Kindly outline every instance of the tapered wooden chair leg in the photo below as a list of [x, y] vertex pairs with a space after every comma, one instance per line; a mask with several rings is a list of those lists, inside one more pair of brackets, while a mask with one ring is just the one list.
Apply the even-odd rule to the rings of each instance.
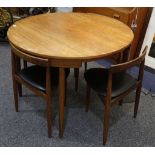
[[18, 84], [18, 88], [19, 96], [22, 97], [22, 85], [20, 84]]
[[74, 68], [74, 72], [75, 82], [75, 90], [77, 93], [78, 89], [78, 85], [79, 73], [79, 68]]
[[17, 71], [18, 64], [17, 63], [15, 55], [14, 56], [13, 52], [11, 52], [11, 56], [12, 68], [12, 75], [13, 89], [14, 99], [15, 105], [15, 109], [17, 113], [18, 111], [18, 85], [17, 81], [16, 81], [14, 76]]
[[[16, 72], [19, 72], [21, 69], [21, 63], [20, 58], [16, 57], [15, 57], [13, 61], [15, 66], [16, 66], [16, 70], [15, 68]], [[22, 95], [22, 86], [19, 82], [18, 84], [18, 91], [20, 98]], [[17, 62], [14, 62], [15, 61]], [[15, 72], [14, 73], [15, 75]]]
[[136, 96], [134, 110], [134, 118], [136, 118], [139, 104], [140, 99], [141, 87], [142, 86], [139, 86], [136, 91]]
[[105, 106], [104, 113], [104, 117], [103, 126], [104, 124], [103, 129], [103, 145], [105, 145], [107, 141], [108, 134], [109, 126], [110, 115], [111, 107], [109, 103], [106, 103]]
[[86, 90], [87, 88], [86, 93], [86, 100], [85, 107], [85, 111], [88, 112], [90, 105], [90, 95], [91, 89], [88, 85], [87, 83], [87, 87]]

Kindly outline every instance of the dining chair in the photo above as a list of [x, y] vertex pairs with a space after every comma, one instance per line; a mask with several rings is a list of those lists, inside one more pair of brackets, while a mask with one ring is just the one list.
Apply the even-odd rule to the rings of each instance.
[[[88, 111], [90, 104], [90, 94], [91, 88], [96, 92], [103, 101], [104, 105], [105, 105], [103, 115], [104, 115], [103, 120], [103, 145], [105, 145], [107, 140], [108, 134], [110, 115], [112, 105], [119, 103], [122, 99], [132, 91], [136, 89], [136, 93], [134, 109], [134, 118], [136, 118], [137, 114], [140, 97], [141, 90], [143, 77], [144, 69], [145, 57], [147, 50], [147, 46], [146, 46], [141, 55], [138, 57], [132, 60], [124, 62], [119, 64], [113, 65], [108, 69], [98, 68], [93, 68], [86, 71], [84, 75], [87, 85], [85, 110]], [[139, 70], [138, 77], [135, 78], [128, 73], [127, 70], [135, 66], [139, 66]]]
[[[75, 91], [77, 92], [78, 91], [78, 87], [79, 73], [79, 68], [74, 68], [74, 72], [75, 84]], [[28, 65], [26, 60], [23, 60], [23, 65], [25, 69], [26, 69]], [[85, 63], [85, 72], [87, 68], [87, 63]]]
[[[104, 68], [108, 68], [109, 66], [109, 64], [113, 64], [120, 63], [122, 61], [123, 57], [127, 55], [128, 56], [127, 52], [128, 53], [129, 53], [130, 47], [130, 46], [122, 52], [114, 55], [114, 57], [110, 57], [106, 59], [103, 60], [108, 63], [105, 64], [104, 63]], [[74, 72], [75, 82], [75, 91], [77, 92], [78, 91], [78, 87], [79, 75], [79, 68], [74, 68]], [[84, 65], [84, 70], [86, 73], [86, 71], [88, 67], [87, 62], [85, 62]], [[108, 67], [107, 65], [108, 64]]]
[[[47, 119], [48, 137], [50, 138], [52, 135], [52, 98], [53, 92], [52, 90], [58, 85], [59, 79], [59, 68], [54, 67], [50, 67], [48, 59], [36, 57], [22, 52], [17, 49], [12, 45], [11, 53], [12, 65], [12, 73], [13, 85], [13, 89], [15, 105], [16, 112], [18, 112], [18, 93], [20, 97], [22, 94], [21, 90], [21, 85], [23, 85], [30, 89], [33, 92], [39, 96], [43, 97], [46, 101], [47, 103], [46, 107], [47, 117]], [[22, 59], [33, 64], [35, 64], [27, 67], [28, 68], [21, 69], [20, 59]], [[66, 80], [69, 73], [69, 69], [66, 69], [65, 72], [66, 76]]]

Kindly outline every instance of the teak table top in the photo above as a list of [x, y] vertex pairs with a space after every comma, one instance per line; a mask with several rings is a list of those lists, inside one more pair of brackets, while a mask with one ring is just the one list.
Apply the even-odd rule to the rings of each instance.
[[117, 20], [101, 15], [90, 13], [51, 13], [33, 16], [20, 20], [16, 22], [9, 28], [8, 33], [8, 38], [11, 43], [17, 48], [29, 54], [45, 58], [64, 59], [88, 60], [95, 59], [110, 55], [119, 52], [128, 46], [132, 41], [134, 36], [132, 30], [128, 26], [121, 22]]

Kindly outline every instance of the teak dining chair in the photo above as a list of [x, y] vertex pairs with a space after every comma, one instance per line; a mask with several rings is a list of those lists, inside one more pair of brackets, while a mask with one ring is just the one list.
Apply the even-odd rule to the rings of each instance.
[[[90, 104], [90, 92], [91, 88], [95, 91], [96, 91], [99, 96], [103, 99], [105, 106], [103, 116], [104, 114], [103, 121], [103, 145], [105, 145], [107, 140], [108, 134], [110, 116], [111, 108], [115, 103], [119, 103], [122, 99], [132, 91], [136, 88], [136, 94], [134, 110], [134, 118], [136, 118], [139, 103], [142, 84], [144, 69], [145, 57], [147, 50], [147, 46], [146, 46], [141, 55], [138, 57], [130, 61], [115, 65], [112, 65], [109, 69], [97, 68], [93, 68], [86, 71], [84, 75], [85, 79], [87, 83], [86, 100], [86, 111], [88, 111]], [[138, 78], [133, 78], [130, 74], [126, 72], [128, 69], [133, 67], [139, 65], [139, 71]]]
[[[108, 68], [109, 66], [109, 64], [113, 64], [120, 63], [124, 58], [125, 57], [123, 56], [128, 57], [129, 52], [130, 48], [130, 46], [122, 52], [114, 55], [114, 57], [110, 57], [106, 59], [104, 59], [107, 64], [105, 64], [104, 68]], [[79, 68], [74, 68], [74, 72], [75, 82], [75, 91], [77, 92], [78, 91], [78, 87], [79, 73]], [[87, 69], [88, 64], [87, 66], [87, 62], [85, 62], [84, 65], [84, 69], [85, 73]], [[25, 67], [25, 63], [24, 61], [24, 65]], [[127, 59], [126, 57], [125, 59]], [[107, 65], [108, 63], [108, 67]]]
[[[77, 92], [78, 91], [78, 87], [79, 73], [79, 68], [74, 68], [74, 72], [75, 84], [75, 91]], [[27, 67], [27, 61], [23, 60], [23, 65], [26, 70]], [[87, 68], [87, 63], [85, 63], [85, 72]]]
[[[50, 67], [49, 64], [49, 60], [47, 59], [36, 57], [22, 52], [17, 49], [12, 45], [11, 55], [12, 59], [12, 70], [13, 88], [15, 104], [15, 108], [17, 113], [18, 111], [18, 93], [20, 97], [22, 94], [21, 90], [21, 85], [23, 85], [30, 89], [32, 91], [39, 96], [43, 97], [47, 102], [46, 113], [47, 111], [47, 119], [48, 135], [49, 139], [52, 135], [52, 96], [53, 92], [52, 91], [54, 87], [58, 85], [59, 77], [59, 69], [55, 67]], [[36, 65], [33, 65], [23, 69], [21, 69], [20, 59], [21, 59]], [[69, 73], [69, 69], [66, 69], [65, 71], [67, 79], [67, 77]]]

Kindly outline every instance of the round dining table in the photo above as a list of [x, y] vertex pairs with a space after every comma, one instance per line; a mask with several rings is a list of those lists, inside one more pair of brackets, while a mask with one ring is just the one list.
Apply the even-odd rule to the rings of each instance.
[[31, 16], [21, 20], [15, 22], [9, 29], [7, 34], [10, 44], [22, 52], [34, 56], [48, 59], [51, 67], [59, 67], [59, 136], [63, 138], [64, 128], [64, 113], [65, 91], [65, 68], [77, 68], [81, 67], [83, 62], [87, 62], [102, 59], [106, 57], [112, 56], [114, 54], [120, 53], [128, 47], [129, 47], [133, 39], [134, 35], [131, 29], [126, 25], [118, 20], [101, 15], [90, 13], [47, 13], [42, 15]]

